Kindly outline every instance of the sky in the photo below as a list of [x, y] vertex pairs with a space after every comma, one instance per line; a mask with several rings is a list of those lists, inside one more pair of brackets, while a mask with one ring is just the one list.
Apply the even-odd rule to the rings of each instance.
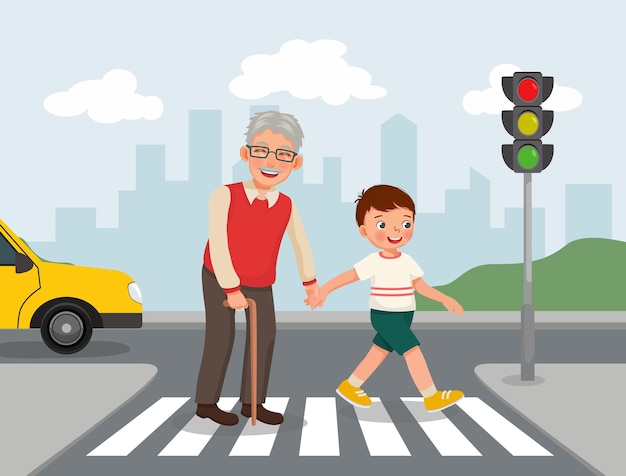
[[166, 179], [187, 179], [187, 114], [190, 109], [222, 110], [224, 182], [231, 180], [229, 166], [238, 160], [251, 105], [276, 105], [299, 119], [305, 134], [302, 150], [304, 182], [321, 183], [323, 156], [343, 157], [342, 200], [352, 202], [359, 192], [380, 179], [380, 125], [398, 113], [416, 123], [418, 135], [418, 212], [443, 212], [445, 189], [468, 189], [470, 168], [490, 179], [492, 227], [504, 226], [504, 207], [522, 207], [523, 177], [505, 167], [500, 145], [513, 142], [502, 125], [499, 109], [512, 107], [499, 101], [498, 73], [536, 70], [554, 78], [556, 87], [549, 104], [555, 111], [554, 125], [543, 141], [555, 145], [554, 160], [544, 172], [533, 176], [533, 206], [546, 208], [546, 253], [552, 253], [564, 245], [565, 185], [576, 183], [613, 184], [613, 238], [626, 241], [626, 157], [619, 143], [623, 133], [626, 96], [621, 89], [626, 70], [623, 58], [625, 7], [618, 2], [544, 1], [509, 2], [335, 1], [296, 2], [290, 1], [110, 1], [100, 2], [35, 0], [27, 2], [4, 2], [0, 8], [0, 57], [3, 71], [0, 86], [0, 217], [27, 241], [54, 241], [56, 207], [96, 207], [98, 227], [117, 227], [118, 191], [135, 189], [135, 147], [139, 144], [166, 144]]

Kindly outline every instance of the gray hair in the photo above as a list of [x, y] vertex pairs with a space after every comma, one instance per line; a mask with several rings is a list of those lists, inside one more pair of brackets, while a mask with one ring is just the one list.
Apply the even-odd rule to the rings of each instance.
[[292, 115], [275, 111], [268, 111], [257, 113], [251, 118], [246, 135], [247, 144], [251, 144], [256, 135], [268, 129], [272, 130], [275, 133], [282, 133], [285, 137], [293, 143], [295, 152], [298, 152], [302, 144], [302, 140], [304, 137], [303, 132], [297, 119]]

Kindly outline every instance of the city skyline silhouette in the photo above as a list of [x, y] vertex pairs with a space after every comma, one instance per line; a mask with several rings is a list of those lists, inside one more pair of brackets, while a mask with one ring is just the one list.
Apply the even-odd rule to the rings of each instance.
[[[188, 180], [167, 180], [165, 175], [166, 147], [161, 144], [136, 144], [136, 188], [119, 192], [119, 223], [117, 228], [97, 228], [95, 208], [57, 208], [56, 213], [56, 239], [52, 242], [31, 242], [32, 247], [44, 258], [90, 266], [120, 269], [134, 277], [142, 289], [145, 310], [202, 310], [200, 275], [203, 251], [208, 235], [208, 198], [213, 189], [223, 183], [222, 157], [238, 151], [222, 151], [222, 110], [190, 110], [188, 114]], [[440, 213], [416, 213], [414, 238], [401, 250], [413, 256], [425, 272], [424, 279], [431, 285], [447, 284], [471, 268], [486, 264], [522, 262], [522, 208], [505, 208], [504, 227], [492, 227], [490, 218], [491, 196], [489, 179], [474, 169], [469, 168], [469, 188], [445, 190], [445, 210]], [[302, 171], [297, 171], [277, 188], [292, 198], [302, 217], [315, 259], [318, 281], [324, 282], [375, 250], [359, 235], [354, 216], [355, 203], [342, 201], [342, 158], [337, 156], [323, 157], [323, 183], [304, 183]], [[419, 182], [428, 178], [418, 176], [418, 146], [417, 126], [400, 113], [381, 124], [380, 181], [404, 188], [416, 201]], [[573, 184], [567, 186], [566, 207], [567, 242], [583, 237], [611, 237], [611, 185]], [[277, 278], [274, 288], [277, 310], [304, 310], [304, 292], [300, 283], [289, 238], [285, 236], [278, 259]], [[325, 310], [367, 310], [367, 283], [358, 283], [337, 291], [325, 304]], [[545, 257], [545, 209], [533, 207], [533, 260]], [[232, 181], [249, 180], [248, 165], [241, 160], [232, 167]], [[265, 110], [278, 110], [278, 106], [253, 106], [249, 115]], [[242, 118], [242, 131], [249, 118]]]

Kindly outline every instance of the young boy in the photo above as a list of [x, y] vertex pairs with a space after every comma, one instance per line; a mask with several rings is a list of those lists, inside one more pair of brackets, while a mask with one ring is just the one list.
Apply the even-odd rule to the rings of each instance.
[[341, 382], [337, 389], [337, 394], [356, 407], [369, 407], [372, 403], [370, 397], [360, 388], [392, 351], [404, 356], [412, 379], [423, 397], [426, 410], [430, 412], [442, 410], [459, 401], [465, 395], [460, 390], [438, 391], [434, 383], [424, 357], [419, 347], [420, 343], [410, 328], [416, 304], [414, 290], [426, 297], [442, 303], [450, 311], [462, 315], [463, 309], [456, 300], [432, 288], [422, 279], [423, 271], [411, 257], [398, 251], [412, 237], [415, 212], [414, 202], [408, 194], [399, 188], [388, 185], [376, 185], [362, 192], [357, 200], [356, 219], [361, 235], [382, 251], [368, 255], [349, 270], [335, 277], [321, 287], [318, 298], [310, 297], [304, 301], [313, 309], [323, 305], [329, 293], [345, 285], [361, 280], [371, 279], [370, 295], [371, 323], [377, 332], [370, 350], [348, 379]]

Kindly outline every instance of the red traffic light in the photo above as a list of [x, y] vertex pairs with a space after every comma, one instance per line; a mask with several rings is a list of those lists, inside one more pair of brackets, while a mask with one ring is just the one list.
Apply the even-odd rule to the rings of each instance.
[[517, 106], [540, 106], [542, 102], [546, 101], [552, 92], [554, 83], [553, 77], [548, 76], [544, 76], [539, 72], [516, 72], [511, 76], [506, 76], [502, 77], [502, 85], [503, 91], [507, 98]]
[[519, 98], [526, 102], [531, 102], [536, 100], [539, 93], [539, 86], [537, 82], [534, 78], [530, 77], [526, 77], [519, 82], [517, 86], [517, 93]]

